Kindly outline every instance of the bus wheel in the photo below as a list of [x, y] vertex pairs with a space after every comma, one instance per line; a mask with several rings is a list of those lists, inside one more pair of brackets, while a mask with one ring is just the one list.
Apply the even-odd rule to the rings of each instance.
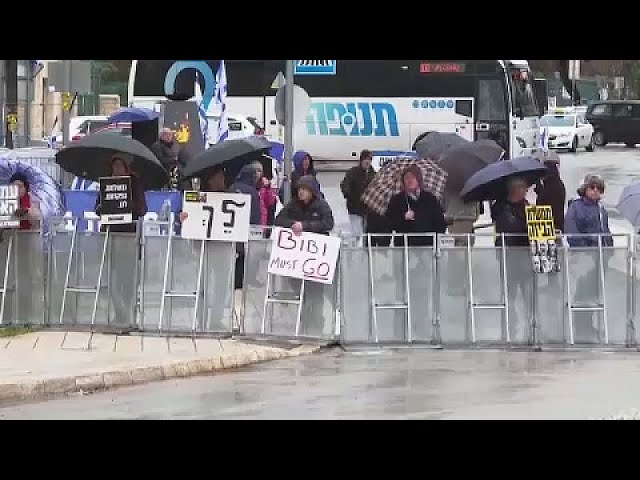
[[604, 146], [608, 143], [607, 142], [604, 135], [602, 131], [596, 131], [594, 135], [595, 139], [595, 144], [598, 146]]
[[625, 146], [626, 144], [626, 148], [635, 148], [635, 143], [626, 143]]

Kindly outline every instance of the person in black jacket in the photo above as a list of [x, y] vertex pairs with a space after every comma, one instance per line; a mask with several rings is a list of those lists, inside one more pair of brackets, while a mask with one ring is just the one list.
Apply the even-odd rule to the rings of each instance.
[[550, 205], [552, 210], [555, 228], [563, 233], [564, 229], [564, 222], [566, 198], [566, 188], [560, 176], [559, 167], [559, 158], [556, 153], [555, 156], [550, 156], [544, 163], [547, 168], [548, 172], [536, 185], [535, 192], [537, 196], [536, 201], [536, 205]]
[[[421, 170], [415, 165], [410, 165], [404, 171], [402, 176], [403, 186], [403, 191], [393, 196], [390, 201], [386, 215], [391, 230], [397, 233], [444, 233], [447, 227], [442, 206], [434, 195], [423, 189], [423, 178]], [[419, 237], [409, 237], [408, 246], [433, 246], [433, 238], [429, 236], [421, 236]], [[395, 245], [404, 245], [403, 236], [395, 237]]]
[[[508, 311], [511, 341], [528, 341], [529, 328], [521, 328], [529, 325], [533, 298], [532, 282], [533, 268], [529, 250], [528, 232], [525, 209], [528, 204], [526, 197], [529, 185], [525, 178], [513, 177], [507, 181], [507, 195], [493, 203], [491, 207], [491, 215], [495, 225], [496, 238], [495, 246], [502, 246], [502, 240], [501, 233], [505, 233], [504, 242], [507, 248], [505, 253], [506, 259], [507, 291], [509, 307]], [[523, 301], [523, 308], [517, 308], [518, 290], [522, 291]], [[501, 264], [501, 252], [498, 250], [499, 264]]]
[[[315, 177], [308, 175], [300, 178], [298, 182], [296, 196], [287, 203], [275, 219], [275, 225], [286, 228], [291, 228], [296, 235], [308, 232], [328, 235], [335, 225], [331, 209], [326, 201], [322, 198], [319, 185]], [[309, 281], [305, 285], [301, 317], [303, 321], [302, 326], [302, 334], [315, 335], [327, 334], [334, 329], [331, 318], [325, 319], [324, 310], [326, 292], [323, 284]], [[293, 292], [300, 288], [300, 281], [295, 279], [287, 279], [284, 284], [288, 283]]]
[[319, 188], [319, 184], [313, 176], [308, 175], [300, 178], [298, 182], [297, 196], [290, 201], [280, 212], [275, 220], [275, 225], [280, 227], [291, 228], [295, 234], [300, 235], [303, 231], [308, 232], [322, 234], [327, 234], [334, 228], [334, 220], [331, 209], [327, 202], [322, 197]]
[[375, 171], [371, 165], [372, 161], [372, 153], [368, 150], [363, 150], [360, 154], [360, 164], [348, 170], [340, 185], [341, 190], [343, 195], [346, 200], [348, 213], [351, 226], [351, 232], [354, 236], [359, 237], [364, 234], [364, 222], [367, 208], [361, 198], [363, 193], [375, 175]]

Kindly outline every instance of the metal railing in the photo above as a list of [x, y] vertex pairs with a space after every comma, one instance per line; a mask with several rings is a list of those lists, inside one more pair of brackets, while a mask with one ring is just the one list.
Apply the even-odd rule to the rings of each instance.
[[40, 324], [49, 326], [132, 329], [170, 334], [230, 334], [339, 339], [344, 344], [422, 344], [444, 346], [566, 346], [581, 345], [630, 347], [637, 345], [637, 328], [640, 249], [629, 235], [612, 235], [613, 247], [598, 239], [596, 247], [566, 247], [566, 236], [558, 241], [559, 273], [534, 274], [529, 247], [494, 247], [494, 235], [374, 235], [343, 238], [336, 280], [332, 286], [304, 281], [267, 275], [272, 242], [266, 229], [256, 228], [246, 244], [192, 241], [168, 233], [167, 225], [144, 229], [145, 235], [78, 230], [76, 220], [55, 219], [46, 245], [40, 232], [5, 231], [0, 244], [0, 322], [4, 324]]

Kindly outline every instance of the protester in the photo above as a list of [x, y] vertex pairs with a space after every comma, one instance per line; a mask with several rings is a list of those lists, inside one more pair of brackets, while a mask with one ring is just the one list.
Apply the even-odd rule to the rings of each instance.
[[[510, 336], [513, 341], [529, 340], [522, 337], [528, 333], [528, 328], [523, 328], [529, 321], [533, 297], [532, 286], [533, 267], [529, 251], [528, 229], [526, 219], [527, 193], [529, 185], [525, 178], [513, 177], [507, 180], [507, 191], [505, 196], [495, 201], [491, 207], [491, 215], [495, 225], [496, 238], [495, 245], [499, 247], [503, 245], [501, 233], [505, 233], [504, 242], [505, 247], [527, 247], [527, 250], [521, 249], [506, 248], [505, 254], [506, 262], [508, 308]], [[524, 308], [517, 308], [518, 291], [522, 292]], [[503, 255], [498, 252], [499, 258]]]
[[[110, 232], [124, 232], [135, 233], [138, 219], [143, 217], [147, 212], [147, 207], [145, 195], [142, 183], [136, 172], [131, 171], [126, 161], [123, 156], [117, 154], [111, 157], [111, 176], [130, 176], [131, 180], [131, 190], [130, 194], [132, 215], [133, 222], [129, 224], [113, 225], [109, 225]], [[100, 216], [101, 205], [100, 204], [100, 194], [96, 200], [95, 213]], [[100, 231], [105, 231], [106, 226], [102, 226]]]
[[[577, 190], [579, 198], [570, 200], [566, 214], [564, 227], [568, 242], [571, 247], [599, 247], [598, 234], [606, 234], [601, 237], [601, 246], [606, 247], [613, 247], [613, 239], [610, 231], [607, 212], [601, 204], [601, 198], [605, 190], [605, 184], [603, 179], [597, 175], [590, 174], [586, 176], [581, 185]], [[592, 252], [577, 252], [577, 258], [582, 257], [579, 262], [587, 266], [585, 273], [576, 280], [576, 288], [574, 300], [575, 304], [596, 304], [603, 294], [600, 290], [600, 264]], [[599, 329], [593, 324], [599, 322], [599, 316], [593, 312], [584, 312], [574, 312], [575, 342], [586, 343], [600, 340]], [[611, 253], [605, 250], [602, 253], [602, 265], [605, 274]], [[592, 234], [582, 236], [571, 234]]]
[[[225, 175], [225, 171], [223, 167], [218, 165], [206, 170], [201, 176], [201, 191], [210, 192], [226, 192]], [[181, 211], [178, 217], [180, 222], [183, 222], [188, 216], [187, 212]]]
[[[447, 225], [444, 216], [444, 212], [437, 198], [423, 188], [423, 176], [419, 167], [415, 165], [409, 165], [402, 173], [403, 191], [393, 196], [390, 201], [386, 215], [391, 230], [397, 233], [445, 233]], [[408, 246], [433, 246], [433, 238], [429, 236], [409, 237]], [[404, 245], [404, 239], [400, 236], [395, 240], [396, 245]]]
[[27, 230], [40, 228], [39, 227], [42, 217], [37, 201], [30, 196], [30, 185], [25, 175], [21, 173], [15, 173], [8, 182], [18, 188], [19, 202], [19, 207], [15, 214], [20, 220], [20, 230]]
[[565, 186], [560, 176], [558, 159], [557, 155], [543, 162], [547, 168], [548, 172], [535, 186], [535, 192], [537, 196], [536, 205], [547, 205], [551, 206], [555, 228], [563, 233], [564, 229], [564, 221], [565, 213], [566, 191]]
[[526, 207], [528, 203], [526, 199], [528, 184], [524, 178], [518, 177], [511, 177], [507, 183], [507, 195], [504, 197], [495, 201], [491, 206], [491, 216], [495, 224], [495, 229], [496, 235], [495, 246], [502, 246], [502, 240], [501, 233], [505, 233], [505, 246], [529, 246], [528, 235], [528, 231], [526, 219]]
[[[302, 176], [309, 175], [313, 176], [315, 178], [317, 174], [314, 167], [313, 159], [309, 153], [305, 151], [298, 151], [293, 154], [292, 161], [294, 168], [294, 170], [291, 175], [290, 181], [291, 189], [291, 198], [297, 198], [297, 188], [299, 180]], [[285, 204], [284, 193], [284, 187], [286, 180], [282, 184], [279, 193], [280, 200]]]
[[[582, 184], [577, 190], [579, 198], [570, 200], [564, 222], [564, 232], [570, 235], [567, 239], [570, 246], [575, 247], [598, 247], [598, 241], [597, 234], [610, 234], [608, 218], [608, 213], [601, 204], [601, 197], [605, 189], [604, 180], [597, 175], [590, 174], [586, 176]], [[602, 246], [613, 246], [613, 239], [610, 235], [602, 236]], [[593, 234], [590, 236], [571, 236], [571, 234]]]
[[159, 139], [151, 147], [152, 152], [154, 153], [160, 162], [170, 175], [171, 179], [171, 187], [176, 189], [179, 179], [179, 168], [186, 166], [185, 154], [174, 137], [174, 132], [169, 128], [162, 128], [159, 134]]
[[229, 193], [239, 193], [246, 194], [251, 196], [250, 225], [260, 225], [260, 221], [261, 217], [260, 212], [260, 201], [256, 187], [257, 181], [257, 172], [254, 165], [249, 164], [244, 166], [240, 171], [234, 182], [229, 189]]
[[295, 234], [300, 235], [303, 231], [321, 234], [327, 234], [334, 228], [334, 221], [331, 209], [327, 202], [322, 198], [317, 180], [312, 175], [306, 175], [299, 179], [296, 194], [284, 207], [275, 219], [275, 225], [287, 228], [291, 228]]
[[367, 209], [361, 197], [367, 187], [375, 175], [375, 172], [371, 164], [373, 157], [371, 152], [365, 149], [361, 151], [360, 156], [359, 165], [355, 166], [348, 170], [340, 185], [341, 190], [343, 195], [346, 200], [348, 213], [351, 226], [351, 233], [355, 236], [359, 236], [363, 235], [365, 228], [365, 218]]
[[256, 161], [251, 164], [255, 169], [258, 180], [256, 186], [260, 204], [260, 225], [265, 226], [270, 224], [269, 219], [274, 218], [274, 214], [277, 202], [277, 196], [275, 191], [273, 190], [271, 182], [264, 174], [262, 163], [258, 161]]

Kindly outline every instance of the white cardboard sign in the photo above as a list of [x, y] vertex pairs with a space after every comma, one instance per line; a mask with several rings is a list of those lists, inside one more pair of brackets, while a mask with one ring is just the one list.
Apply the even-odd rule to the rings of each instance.
[[209, 192], [185, 191], [183, 198], [183, 212], [188, 214], [182, 225], [181, 236], [188, 239], [201, 240], [212, 240], [232, 242], [248, 242], [251, 205], [251, 196], [244, 194]]
[[340, 246], [340, 239], [336, 237], [305, 232], [298, 236], [293, 233], [290, 229], [276, 228], [272, 235], [272, 248], [268, 266], [268, 273], [326, 284], [332, 284], [334, 278]]

